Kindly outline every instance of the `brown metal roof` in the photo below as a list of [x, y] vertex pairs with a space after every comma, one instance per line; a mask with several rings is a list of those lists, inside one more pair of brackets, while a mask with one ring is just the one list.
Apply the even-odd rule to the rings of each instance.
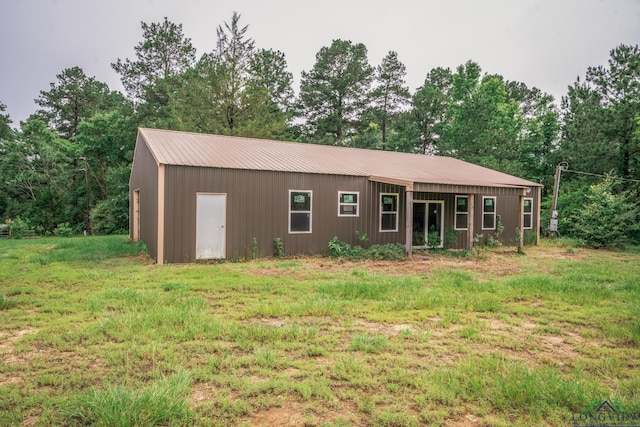
[[494, 187], [522, 187], [541, 186], [536, 183], [456, 159], [448, 157], [331, 146], [193, 133], [142, 128], [138, 131], [159, 164], [238, 169], [358, 176], [364, 176], [374, 180], [383, 180], [403, 182]]

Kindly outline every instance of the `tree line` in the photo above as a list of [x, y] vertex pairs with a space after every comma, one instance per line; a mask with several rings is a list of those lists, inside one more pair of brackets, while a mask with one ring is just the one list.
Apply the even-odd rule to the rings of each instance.
[[[611, 50], [608, 65], [591, 67], [570, 86], [558, 104], [552, 96], [536, 88], [483, 71], [479, 64], [470, 60], [454, 69], [438, 67], [428, 71], [423, 84], [412, 93], [405, 82], [406, 69], [395, 51], [389, 52], [377, 66], [370, 65], [365, 44], [336, 39], [316, 53], [314, 67], [301, 73], [297, 96], [284, 52], [257, 47], [238, 13], [216, 28], [216, 48], [199, 56], [180, 25], [166, 19], [156, 23], [141, 23], [142, 38], [135, 46], [135, 57], [115, 60], [111, 66], [120, 77], [126, 93], [115, 91], [77, 67], [65, 69], [35, 101], [38, 109], [16, 129], [0, 101], [0, 220], [19, 221], [46, 235], [62, 228], [105, 234], [128, 231], [128, 181], [138, 126], [146, 127], [375, 149], [450, 156], [545, 184], [545, 208], [548, 208], [556, 163], [568, 162], [570, 169], [594, 174], [564, 176], [559, 201], [561, 233], [580, 235], [579, 216], [587, 204], [604, 196], [593, 196], [593, 185], [602, 183], [595, 175], [609, 176], [606, 191], [635, 213], [638, 206], [640, 147], [640, 51], [638, 46], [620, 45]], [[629, 214], [622, 229], [627, 239], [638, 242], [638, 215]]]

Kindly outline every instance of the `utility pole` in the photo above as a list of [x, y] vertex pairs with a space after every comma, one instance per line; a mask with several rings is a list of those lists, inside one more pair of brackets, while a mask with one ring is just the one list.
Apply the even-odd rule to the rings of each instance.
[[557, 204], [559, 189], [561, 174], [562, 171], [568, 169], [568, 164], [565, 162], [560, 162], [556, 167], [554, 182], [554, 187], [552, 203], [552, 208], [549, 229], [550, 232], [557, 232], [558, 228], [558, 217]]
[[87, 157], [85, 156], [81, 158], [83, 158], [84, 162], [85, 186], [85, 196], [86, 218], [86, 232], [89, 236], [91, 234], [90, 215], [89, 187], [89, 181], [88, 166]]

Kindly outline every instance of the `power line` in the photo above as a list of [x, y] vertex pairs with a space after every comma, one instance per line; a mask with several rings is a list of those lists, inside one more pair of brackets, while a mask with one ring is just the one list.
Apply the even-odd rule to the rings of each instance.
[[561, 171], [564, 172], [569, 172], [586, 175], [601, 177], [606, 177], [617, 180], [632, 182], [636, 182], [640, 183], [640, 180], [635, 179], [621, 178], [614, 176], [598, 174], [591, 173], [566, 169], [562, 168]]

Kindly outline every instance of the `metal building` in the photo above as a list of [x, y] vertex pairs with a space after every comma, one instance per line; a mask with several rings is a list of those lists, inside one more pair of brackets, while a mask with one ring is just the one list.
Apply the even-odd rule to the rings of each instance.
[[454, 248], [471, 248], [474, 236], [495, 234], [499, 221], [504, 227], [502, 242], [522, 245], [522, 229], [534, 234], [538, 243], [540, 214], [540, 184], [448, 157], [371, 150], [139, 128], [130, 181], [130, 236], [132, 240], [142, 240], [157, 263], [187, 263], [199, 260], [244, 258], [253, 255], [260, 257], [273, 255], [274, 239], [280, 239], [285, 255], [328, 253], [328, 243], [334, 236], [353, 244], [358, 243], [356, 232], [367, 235], [369, 244], [402, 243], [410, 254], [413, 249], [440, 246], [446, 241]]

